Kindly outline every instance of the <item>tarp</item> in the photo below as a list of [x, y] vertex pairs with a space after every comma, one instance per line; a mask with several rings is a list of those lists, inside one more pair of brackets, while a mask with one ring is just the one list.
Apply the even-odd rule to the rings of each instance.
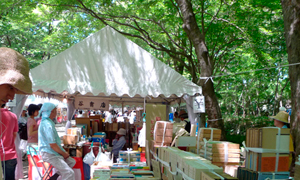
[[163, 102], [169, 102], [168, 99], [176, 99], [176, 97], [182, 97], [184, 94], [191, 95], [198, 93], [202, 94], [202, 88], [187, 79], [140, 47], [107, 25], [106, 27], [102, 29], [54, 57], [31, 70], [30, 75], [33, 85], [33, 90], [36, 94], [50, 97], [55, 94], [62, 97], [67, 95], [78, 96], [84, 96], [105, 98], [109, 97], [110, 102], [138, 102], [143, 103], [144, 96], [148, 102], [152, 101]]

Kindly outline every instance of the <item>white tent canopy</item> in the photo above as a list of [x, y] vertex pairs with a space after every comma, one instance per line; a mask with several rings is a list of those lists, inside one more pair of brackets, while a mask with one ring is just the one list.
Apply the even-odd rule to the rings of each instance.
[[31, 69], [30, 74], [33, 84], [33, 91], [37, 94], [46, 97], [51, 97], [55, 96], [61, 98], [66, 97], [87, 96], [97, 98], [107, 98], [110, 102], [121, 103], [144, 103], [144, 96], [148, 102], [162, 102], [169, 103], [181, 97], [185, 94], [193, 96], [197, 93], [202, 94], [202, 88], [190, 81], [140, 47], [110, 27], [107, 26], [94, 34], [33, 69]]

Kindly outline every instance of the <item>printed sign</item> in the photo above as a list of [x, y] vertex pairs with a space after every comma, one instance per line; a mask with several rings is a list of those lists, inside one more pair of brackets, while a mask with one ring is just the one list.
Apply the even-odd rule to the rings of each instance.
[[193, 97], [193, 109], [194, 113], [205, 113], [205, 100], [204, 96], [195, 96], [197, 97]]
[[108, 111], [109, 109], [109, 101], [107, 100], [93, 98], [79, 97], [75, 97], [75, 108], [78, 109], [82, 109], [99, 110]]

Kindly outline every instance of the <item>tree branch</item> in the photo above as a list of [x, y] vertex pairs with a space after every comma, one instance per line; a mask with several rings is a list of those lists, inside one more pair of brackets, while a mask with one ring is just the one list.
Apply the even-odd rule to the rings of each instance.
[[[184, 52], [186, 52], [185, 48], [180, 46], [176, 43], [176, 45], [178, 48], [183, 50], [183, 52], [177, 51], [172, 51], [169, 49], [165, 48], [162, 44], [158, 43], [151, 38], [147, 31], [146, 31], [140, 27], [136, 21], [134, 21], [133, 17], [134, 18], [145, 21], [150, 21], [160, 26], [162, 29], [173, 43], [175, 42], [161, 25], [153, 20], [145, 19], [134, 16], [130, 17], [126, 16], [118, 16], [110, 15], [106, 14], [106, 15], [98, 13], [101, 15], [110, 17], [111, 18], [106, 18], [98, 16], [99, 15], [92, 10], [86, 7], [81, 0], [76, 0], [84, 7], [82, 8], [78, 6], [72, 6], [75, 8], [79, 8], [84, 10], [89, 14], [94, 17], [98, 19], [106, 25], [110, 25], [105, 21], [108, 21], [113, 22], [120, 25], [129, 27], [141, 33], [144, 36], [140, 36], [120, 31], [113, 27], [112, 28], [118, 32], [124, 35], [141, 39], [142, 40], [148, 44], [151, 48], [161, 51], [163, 51], [169, 54], [172, 53], [178, 54], [183, 56], [188, 57], [186, 53]], [[119, 22], [121, 21], [114, 20], [116, 19], [120, 18], [118, 19], [125, 19], [123, 18], [129, 19], [135, 23], [138, 26], [136, 27], [129, 24]]]
[[206, 30], [205, 30], [204, 34], [206, 34], [206, 33], [209, 29], [211, 25], [218, 15], [220, 11], [223, 4], [223, 0], [221, 0], [221, 2], [220, 6], [217, 11], [217, 12], [212, 18], [209, 25], [208, 25]]
[[247, 35], [242, 29], [243, 28], [241, 28], [233, 23], [232, 23], [229, 21], [225, 19], [221, 18], [214, 17], [212, 14], [205, 12], [205, 14], [207, 14], [211, 16], [213, 18], [219, 21], [222, 21], [228, 23], [228, 24], [233, 26], [239, 30], [244, 34]]
[[[202, 28], [201, 26], [203, 35], [205, 37], [205, 33], [204, 22], [204, 0], [201, 0], [201, 24]], [[204, 38], [204, 43], [205, 41], [205, 40]]]

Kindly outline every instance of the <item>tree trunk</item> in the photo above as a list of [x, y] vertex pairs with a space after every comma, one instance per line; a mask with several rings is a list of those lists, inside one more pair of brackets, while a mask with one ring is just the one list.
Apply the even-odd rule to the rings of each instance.
[[[214, 68], [212, 60], [209, 57], [209, 53], [207, 47], [205, 43], [205, 37], [201, 32], [198, 26], [192, 6], [191, 1], [187, 0], [176, 0], [181, 12], [183, 20], [183, 28], [192, 42], [194, 46], [197, 57], [198, 62], [200, 62], [201, 77], [211, 77]], [[215, 90], [212, 81], [209, 79], [203, 79], [199, 82], [202, 87], [203, 94], [205, 97], [205, 106], [208, 117], [208, 126], [211, 127], [218, 128], [222, 130], [222, 139], [225, 139], [224, 123], [222, 117], [221, 112], [215, 92]]]
[[[282, 4], [284, 22], [285, 34], [289, 65], [300, 62], [300, 0], [281, 0], [281, 6]], [[296, 156], [300, 155], [300, 135], [299, 131], [300, 127], [300, 73], [300, 65], [294, 65], [289, 67], [289, 76], [291, 87], [292, 112], [290, 120], [291, 120], [291, 131], [293, 138]], [[295, 173], [294, 172], [294, 168], [291, 169], [291, 174]]]

